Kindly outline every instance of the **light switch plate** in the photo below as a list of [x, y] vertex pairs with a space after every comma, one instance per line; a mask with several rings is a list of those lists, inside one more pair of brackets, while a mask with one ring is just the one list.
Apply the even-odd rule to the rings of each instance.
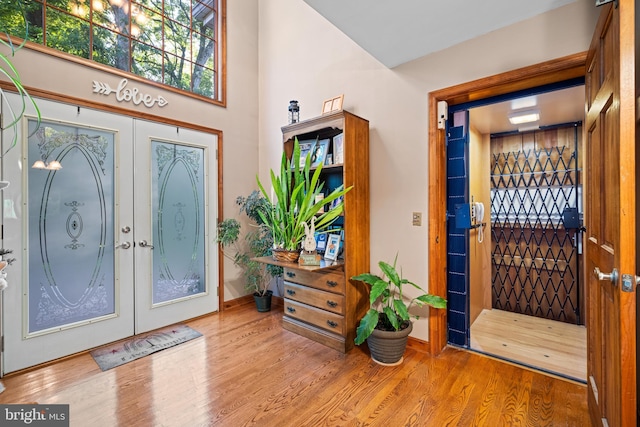
[[412, 222], [413, 226], [421, 226], [422, 224], [422, 213], [420, 212], [413, 212], [412, 218]]

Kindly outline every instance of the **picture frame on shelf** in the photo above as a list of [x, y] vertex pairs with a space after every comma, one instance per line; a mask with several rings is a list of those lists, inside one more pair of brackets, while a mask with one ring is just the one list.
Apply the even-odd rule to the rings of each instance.
[[311, 167], [317, 167], [324, 163], [326, 156], [328, 153], [330, 139], [322, 139], [324, 140], [319, 140], [315, 146], [315, 148], [311, 158], [311, 163], [312, 161]]
[[333, 98], [332, 103], [331, 111], [337, 111], [342, 110], [344, 95], [340, 95], [340, 96]]
[[325, 160], [325, 165], [332, 165], [333, 163], [333, 155], [331, 154], [327, 154]]
[[336, 111], [342, 110], [343, 106], [344, 94], [340, 95], [330, 99], [328, 99], [323, 102], [322, 113], [324, 115]]
[[331, 112], [332, 105], [333, 103], [333, 99], [329, 99], [324, 101], [322, 110], [322, 114], [326, 114]]
[[326, 247], [324, 257], [325, 260], [336, 261], [339, 253], [341, 239], [339, 234], [329, 234], [327, 237]]
[[345, 134], [341, 133], [333, 137], [333, 163], [337, 165], [343, 164], [344, 160], [344, 135]]
[[316, 251], [320, 253], [324, 253], [326, 249], [327, 239], [327, 234], [325, 233], [316, 233]]
[[299, 141], [300, 153], [300, 162], [299, 167], [303, 169], [306, 159], [307, 155], [313, 148], [316, 142], [316, 140], [308, 140], [306, 141]]
[[332, 209], [336, 207], [341, 203], [342, 203], [344, 199], [343, 196], [339, 196], [330, 203], [330, 209]]

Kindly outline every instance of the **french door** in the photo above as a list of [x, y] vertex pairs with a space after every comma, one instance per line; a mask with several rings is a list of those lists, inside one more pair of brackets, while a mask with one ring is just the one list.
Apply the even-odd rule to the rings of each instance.
[[[215, 222], [217, 184], [208, 181], [217, 176], [215, 158], [217, 139], [213, 135], [131, 119], [127, 117], [45, 100], [37, 100], [43, 119], [39, 127], [33, 113], [24, 117], [15, 146], [2, 157], [2, 179], [12, 182], [3, 192], [3, 248], [12, 250], [15, 261], [8, 269], [9, 287], [4, 291], [2, 312], [4, 332], [3, 372], [11, 372], [91, 348], [139, 333], [217, 310], [217, 257], [215, 245], [209, 245], [208, 227]], [[3, 133], [3, 153], [12, 145], [12, 130]], [[19, 98], [10, 95], [9, 102], [20, 103]], [[55, 169], [55, 161], [60, 163], [62, 169]]]

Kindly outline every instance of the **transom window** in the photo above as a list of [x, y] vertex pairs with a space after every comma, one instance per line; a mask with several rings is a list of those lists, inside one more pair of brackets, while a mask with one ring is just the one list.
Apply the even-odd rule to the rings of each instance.
[[[80, 57], [136, 74], [143, 78], [216, 100], [221, 100], [219, 77], [220, 21], [219, 0], [23, 0], [28, 28], [28, 40]], [[0, 20], [12, 36], [24, 37], [26, 25], [20, 10], [13, 1], [0, 0]]]

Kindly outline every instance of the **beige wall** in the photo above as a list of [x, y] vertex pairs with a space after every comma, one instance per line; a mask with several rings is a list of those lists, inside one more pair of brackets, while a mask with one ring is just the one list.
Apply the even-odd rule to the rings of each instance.
[[[319, 115], [325, 99], [344, 93], [346, 109], [369, 120], [371, 131], [371, 267], [376, 272], [378, 260], [392, 260], [397, 252], [406, 278], [428, 287], [427, 264], [428, 92], [586, 50], [595, 24], [597, 13], [592, 1], [582, 0], [392, 69], [387, 69], [301, 0], [228, 0], [227, 108], [218, 107], [136, 82], [142, 91], [163, 95], [170, 102], [165, 108], [153, 108], [152, 113], [223, 130], [224, 216], [236, 216], [235, 198], [254, 190], [256, 170], [265, 179], [270, 168], [278, 167], [282, 140], [280, 126], [286, 124], [288, 100], [296, 99], [300, 102], [302, 120]], [[15, 58], [25, 85], [71, 96], [116, 103], [92, 94], [91, 81], [98, 80], [116, 84], [120, 77], [24, 49]], [[246, 294], [235, 269], [228, 262], [225, 266], [225, 301]], [[413, 337], [428, 340], [428, 323], [424, 318], [415, 323]], [[411, 226], [413, 211], [425, 212], [422, 227]]]
[[470, 325], [471, 326], [482, 310], [491, 308], [491, 238], [490, 213], [491, 204], [490, 195], [490, 135], [480, 134], [471, 123], [470, 128], [469, 153], [469, 202], [473, 196], [473, 201], [483, 203], [485, 208], [484, 219], [481, 221], [487, 223], [483, 230], [483, 242], [478, 241], [478, 229], [472, 229], [469, 233], [469, 306]]
[[[371, 178], [371, 267], [376, 273], [378, 260], [392, 260], [397, 252], [405, 277], [423, 285], [428, 285], [427, 225], [428, 145], [428, 92], [587, 50], [598, 13], [591, 0], [581, 0], [547, 13], [391, 69], [387, 69], [301, 0], [270, 0], [259, 2], [259, 67], [260, 93], [259, 106], [260, 176], [265, 179], [270, 168], [277, 168], [281, 146], [280, 126], [286, 124], [288, 100], [295, 99], [300, 102], [302, 120], [320, 115], [323, 100], [344, 93], [344, 108], [370, 121]], [[423, 318], [415, 323], [412, 336], [428, 341], [428, 320]], [[411, 226], [412, 211], [425, 212], [422, 227]]]
[[[26, 49], [20, 50], [13, 59], [21, 75], [25, 86], [46, 90], [54, 93], [122, 107], [212, 128], [223, 131], [224, 216], [236, 216], [239, 212], [234, 202], [237, 195], [248, 195], [255, 187], [255, 176], [258, 165], [258, 0], [228, 0], [227, 4], [228, 42], [227, 69], [228, 73], [227, 92], [227, 109], [138, 82], [130, 81], [128, 86], [139, 88], [140, 92], [163, 96], [169, 103], [166, 107], [148, 109], [142, 106], [134, 107], [129, 104], [115, 102], [114, 96], [106, 97], [92, 93], [92, 80], [106, 82], [115, 88], [122, 77]], [[225, 300], [233, 299], [246, 294], [242, 280], [232, 263], [225, 261]]]

